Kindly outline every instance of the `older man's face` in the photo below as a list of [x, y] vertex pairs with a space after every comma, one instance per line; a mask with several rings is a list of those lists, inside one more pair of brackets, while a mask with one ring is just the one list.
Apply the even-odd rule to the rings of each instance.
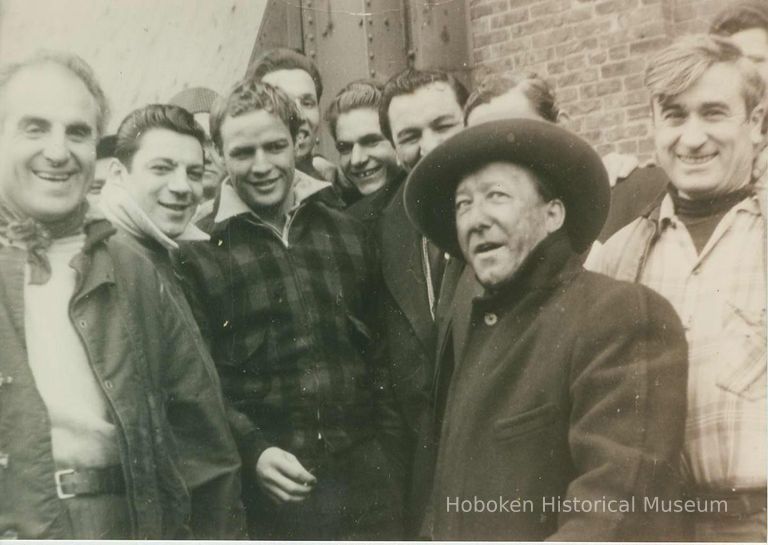
[[45, 63], [23, 69], [12, 78], [0, 96], [0, 196], [19, 211], [41, 221], [55, 221], [72, 213], [83, 200], [92, 180], [96, 155], [97, 127], [97, 104], [82, 81], [66, 69], [53, 63]]
[[528, 169], [511, 163], [493, 162], [465, 177], [456, 189], [455, 204], [456, 223], [459, 245], [466, 260], [472, 267], [479, 282], [488, 289], [499, 287], [511, 278], [534, 247], [549, 234], [560, 227], [564, 218], [562, 206], [558, 200], [545, 202], [538, 191], [535, 174]]
[[760, 129], [764, 110], [759, 107], [747, 113], [743, 93], [742, 77], [737, 66], [731, 63], [720, 63], [712, 66], [687, 90], [666, 100], [663, 104], [654, 99], [653, 110], [656, 154], [659, 163], [682, 196], [693, 199], [709, 197], [734, 191], [746, 185], [750, 179], [756, 146], [761, 140]]

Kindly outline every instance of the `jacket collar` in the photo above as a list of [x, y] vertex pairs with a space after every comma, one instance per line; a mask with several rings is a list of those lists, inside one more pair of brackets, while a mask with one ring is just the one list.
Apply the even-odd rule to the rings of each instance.
[[[214, 229], [219, 229], [228, 220], [237, 216], [248, 215], [260, 219], [256, 213], [241, 199], [231, 184], [229, 177], [224, 180], [221, 186], [219, 206], [214, 218]], [[287, 198], [291, 200], [292, 204], [287, 215], [294, 213], [304, 201], [321, 190], [331, 185], [327, 182], [318, 180], [296, 170], [291, 191]]]

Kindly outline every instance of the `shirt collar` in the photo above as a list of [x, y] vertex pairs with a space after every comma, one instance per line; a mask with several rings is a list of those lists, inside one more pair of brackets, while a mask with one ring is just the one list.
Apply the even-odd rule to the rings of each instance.
[[[245, 214], [251, 214], [258, 217], [240, 197], [230, 182], [231, 178], [227, 177], [221, 186], [220, 204], [214, 219], [214, 224], [219, 224], [233, 217]], [[303, 202], [312, 195], [325, 188], [330, 187], [330, 183], [315, 178], [296, 170], [291, 191], [287, 198], [292, 200], [293, 204], [289, 210], [288, 215], [292, 214], [299, 206]]]
[[[742, 200], [733, 207], [732, 210], [743, 211], [758, 216], [762, 215], [761, 208], [759, 201], [758, 194], [761, 192], [765, 193], [765, 187], [759, 182], [755, 184], [755, 194]], [[661, 225], [666, 225], [676, 220], [672, 196], [666, 193], [660, 205], [658, 219]]]

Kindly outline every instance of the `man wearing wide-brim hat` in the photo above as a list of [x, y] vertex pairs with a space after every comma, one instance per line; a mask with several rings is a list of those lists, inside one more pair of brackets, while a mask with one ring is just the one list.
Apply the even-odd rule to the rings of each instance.
[[439, 332], [434, 431], [439, 438], [430, 503], [422, 529], [426, 537], [443, 540], [490, 539], [529, 540], [672, 540], [681, 538], [679, 516], [662, 508], [680, 499], [676, 469], [684, 433], [687, 348], [681, 323], [668, 302], [650, 290], [583, 270], [580, 255], [597, 237], [607, 214], [609, 191], [608, 177], [597, 153], [579, 137], [550, 123], [526, 118], [484, 123], [461, 132], [430, 152], [410, 174], [405, 191], [405, 206], [412, 223], [436, 245], [467, 262], [478, 280], [476, 297], [456, 296], [451, 321]]

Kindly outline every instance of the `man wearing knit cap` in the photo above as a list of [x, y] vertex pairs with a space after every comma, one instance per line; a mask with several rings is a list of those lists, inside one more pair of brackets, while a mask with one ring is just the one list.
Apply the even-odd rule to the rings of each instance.
[[676, 470], [683, 435], [686, 349], [682, 327], [671, 305], [650, 290], [582, 270], [579, 254], [597, 237], [607, 212], [610, 184], [599, 156], [579, 137], [551, 123], [532, 119], [512, 119], [485, 123], [467, 129], [439, 145], [417, 164], [406, 182], [404, 201], [408, 216], [421, 233], [440, 248], [466, 260], [476, 276], [476, 297], [451, 313], [452, 319], [438, 334], [439, 369], [436, 378], [436, 409], [432, 432], [438, 436], [438, 450], [430, 502], [422, 529], [423, 536], [440, 540], [533, 540], [576, 541], [668, 540], [680, 538], [679, 516], [644, 507], [647, 502], [667, 502], [680, 498]]
[[766, 264], [765, 187], [755, 176], [754, 164], [764, 116], [763, 99], [766, 86], [755, 67], [732, 41], [709, 35], [688, 36], [663, 50], [649, 64], [645, 82], [651, 94], [657, 159], [672, 183], [648, 211], [610, 238], [602, 250], [597, 270], [616, 278], [645, 284], [664, 296], [674, 305], [684, 324], [690, 352], [687, 417], [683, 464], [688, 496], [699, 501], [718, 501], [725, 507], [718, 513], [699, 512], [692, 514], [696, 541], [766, 541], [766, 464], [768, 423], [766, 419]]

